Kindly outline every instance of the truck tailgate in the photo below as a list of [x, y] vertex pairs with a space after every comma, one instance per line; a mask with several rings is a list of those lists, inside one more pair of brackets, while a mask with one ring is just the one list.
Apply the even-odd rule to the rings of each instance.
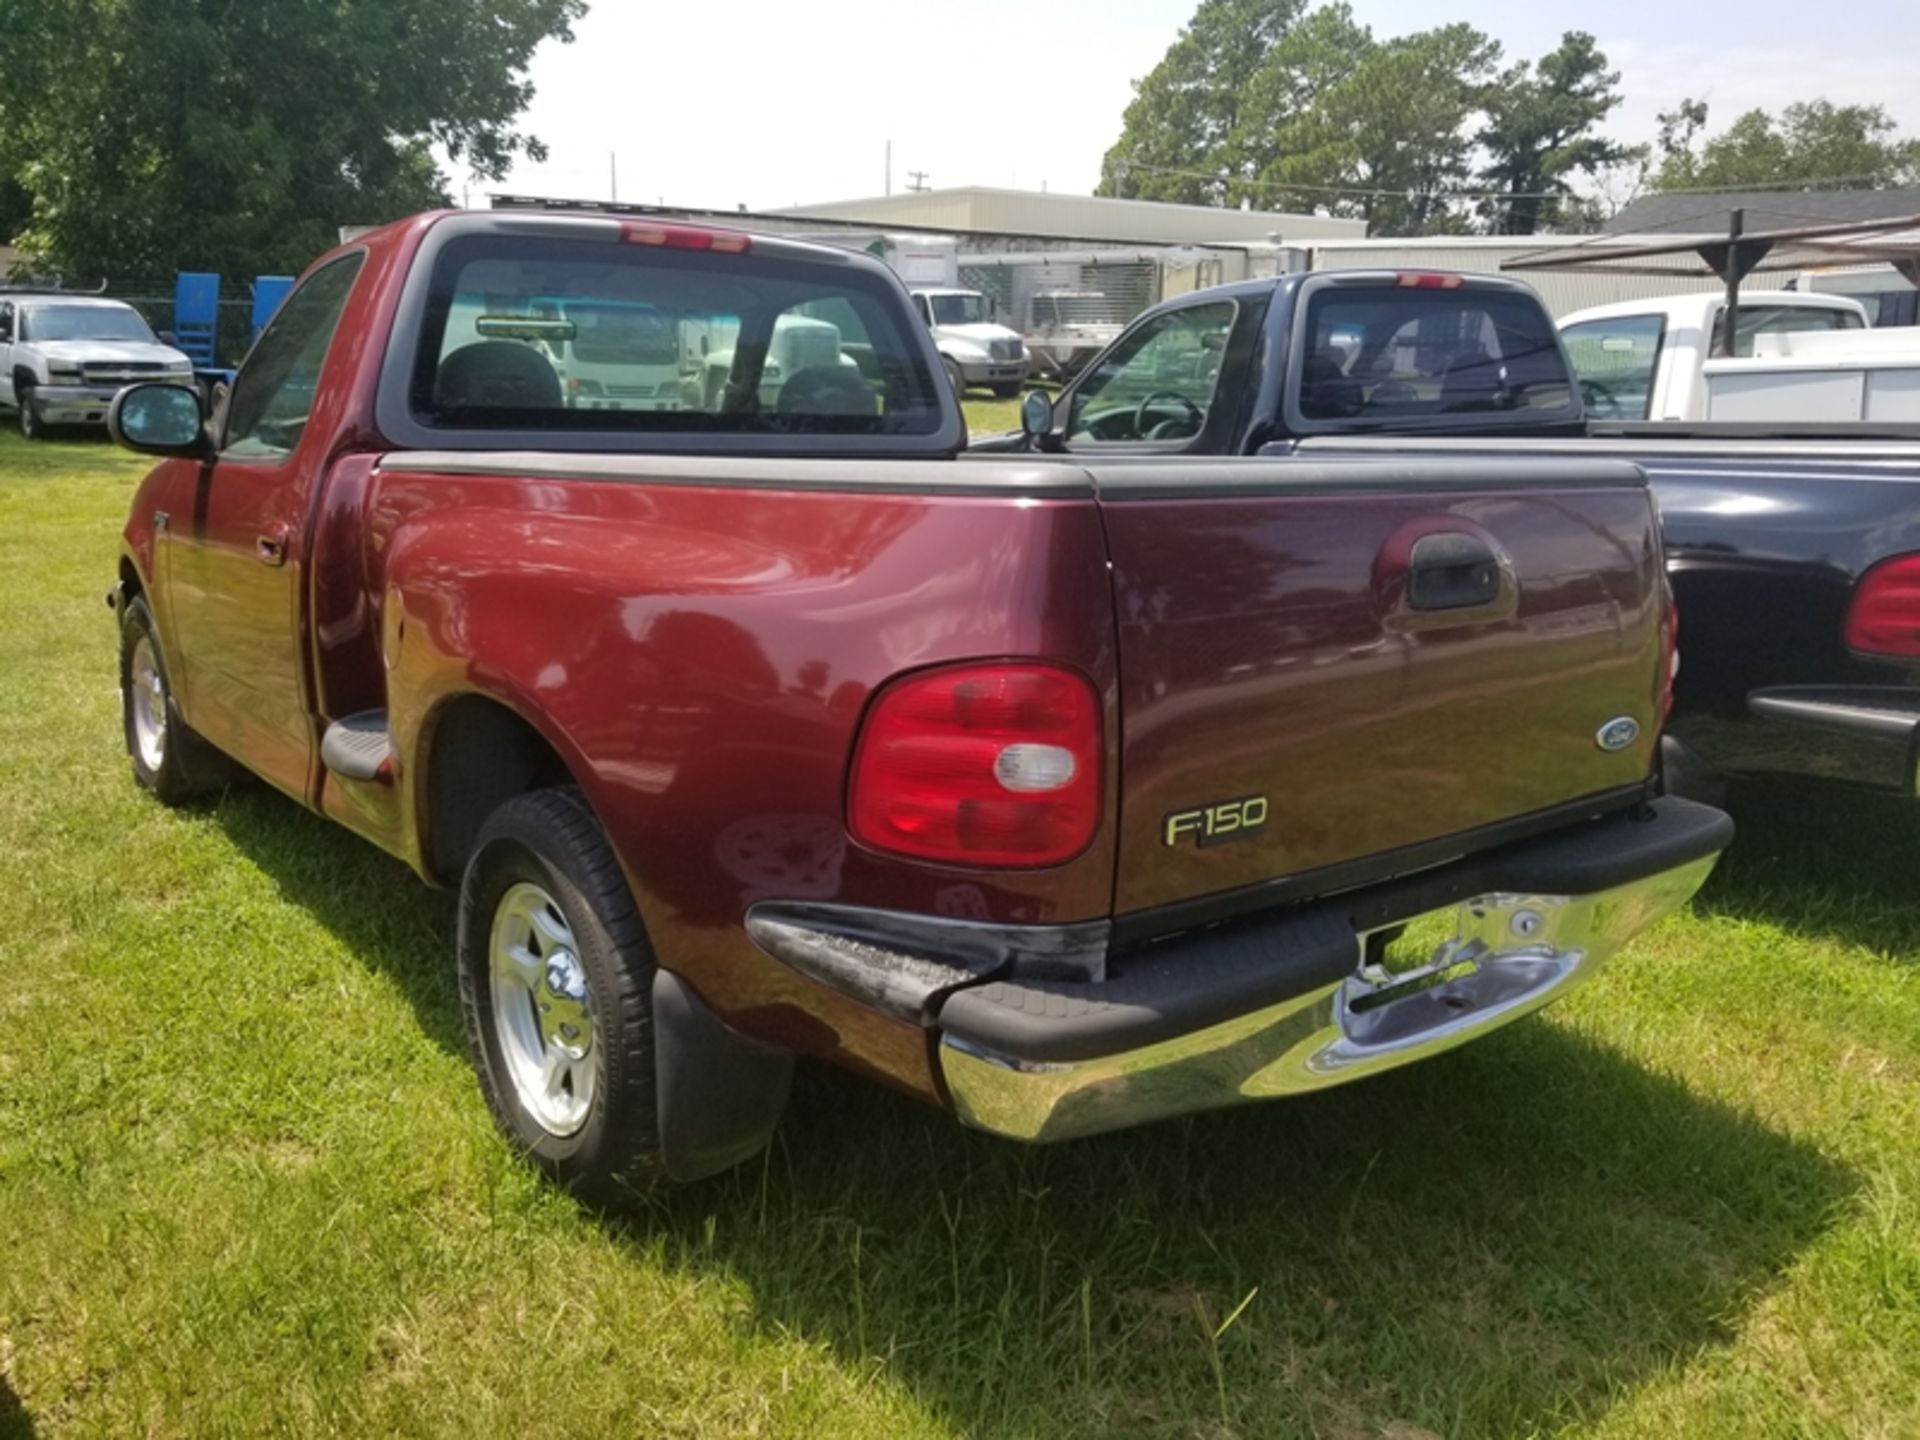
[[1256, 898], [1283, 881], [1354, 883], [1353, 866], [1412, 868], [1511, 835], [1511, 822], [1592, 799], [1600, 802], [1644, 781], [1654, 766], [1663, 661], [1661, 553], [1655, 513], [1640, 470], [1618, 461], [1113, 460], [1087, 464], [1101, 503], [1113, 566], [1122, 688], [1121, 816], [1115, 910], [1122, 915], [1245, 889]]

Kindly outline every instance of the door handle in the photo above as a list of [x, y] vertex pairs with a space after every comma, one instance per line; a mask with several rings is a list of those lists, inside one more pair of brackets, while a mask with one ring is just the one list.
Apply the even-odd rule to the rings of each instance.
[[264, 564], [277, 567], [284, 564], [287, 558], [288, 544], [285, 531], [279, 531], [260, 535], [256, 541], [256, 556]]
[[1408, 570], [1407, 605], [1416, 611], [1439, 611], [1484, 606], [1500, 598], [1503, 572], [1494, 549], [1478, 536], [1452, 530], [1427, 534], [1413, 545]]

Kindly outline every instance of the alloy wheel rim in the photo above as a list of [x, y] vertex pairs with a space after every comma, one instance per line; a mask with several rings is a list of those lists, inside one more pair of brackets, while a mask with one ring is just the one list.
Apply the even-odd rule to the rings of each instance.
[[142, 763], [149, 772], [159, 771], [165, 760], [167, 733], [167, 709], [165, 684], [150, 637], [143, 635], [136, 642], [129, 666], [129, 686], [135, 745]]
[[571, 927], [555, 899], [540, 885], [518, 882], [500, 898], [491, 929], [491, 1003], [494, 1027], [509, 1079], [522, 1109], [549, 1135], [566, 1138], [586, 1124], [599, 1088], [602, 1063], [590, 983]]

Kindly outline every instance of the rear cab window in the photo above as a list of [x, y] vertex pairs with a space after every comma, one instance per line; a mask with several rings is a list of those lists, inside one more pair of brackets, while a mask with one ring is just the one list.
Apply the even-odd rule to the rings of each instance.
[[1542, 304], [1529, 292], [1481, 286], [1425, 283], [1426, 276], [1401, 281], [1339, 282], [1305, 288], [1305, 306], [1294, 337], [1300, 352], [1291, 419], [1306, 431], [1449, 423], [1467, 415], [1506, 416], [1531, 424], [1576, 417], [1575, 393], [1554, 329]]
[[[1866, 328], [1863, 317], [1850, 310], [1746, 303], [1742, 302], [1738, 314], [1735, 329], [1735, 355], [1742, 358], [1751, 357], [1755, 352], [1755, 341], [1759, 335], [1812, 332], [1827, 332]], [[1725, 306], [1716, 309], [1710, 334], [1713, 354], [1718, 355], [1725, 325]]]
[[683, 249], [556, 234], [505, 233], [457, 234], [433, 258], [423, 316], [406, 388], [407, 419], [430, 436], [485, 434], [518, 444], [640, 449], [678, 437], [934, 437], [947, 419], [925, 342], [889, 278], [861, 267], [796, 259], [750, 245], [739, 251]]

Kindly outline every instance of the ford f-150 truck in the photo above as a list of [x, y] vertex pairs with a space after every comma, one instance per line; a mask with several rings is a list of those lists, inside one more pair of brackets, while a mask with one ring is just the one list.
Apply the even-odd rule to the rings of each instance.
[[1264, 456], [1326, 463], [1444, 458], [1463, 463], [1605, 458], [1639, 464], [1656, 492], [1684, 642], [1667, 752], [1677, 790], [1712, 795], [1722, 773], [1780, 772], [1838, 779], [1913, 796], [1920, 787], [1920, 426], [1697, 423], [1620, 424], [1589, 420], [1549, 314], [1529, 288], [1497, 277], [1377, 271], [1298, 274], [1198, 291], [1147, 311], [1056, 400], [1029, 395], [1025, 434], [982, 441], [980, 452], [1036, 449], [1093, 464], [1139, 458]]
[[[136, 778], [163, 802], [184, 800], [231, 760], [460, 893], [455, 963], [473, 1062], [503, 1131], [553, 1174], [600, 1204], [717, 1171], [757, 1151], [782, 1110], [794, 1055], [821, 1057], [888, 1082], [1000, 1135], [1044, 1141], [1354, 1079], [1446, 1050], [1546, 1004], [1696, 890], [1731, 834], [1720, 811], [1660, 794], [1655, 759], [1674, 645], [1654, 509], [1639, 471], [1611, 460], [1457, 464], [968, 457], [957, 399], [899, 281], [868, 256], [731, 232], [601, 217], [428, 215], [364, 235], [315, 264], [258, 341], [217, 420], [181, 386], [129, 387], [110, 419], [123, 443], [164, 457], [135, 495], [116, 584], [126, 740]], [[568, 406], [555, 365], [570, 298], [724, 326], [733, 339], [730, 380], [701, 409], [607, 410]], [[760, 370], [783, 315], [835, 326], [848, 353], [786, 374], [768, 404]]]

